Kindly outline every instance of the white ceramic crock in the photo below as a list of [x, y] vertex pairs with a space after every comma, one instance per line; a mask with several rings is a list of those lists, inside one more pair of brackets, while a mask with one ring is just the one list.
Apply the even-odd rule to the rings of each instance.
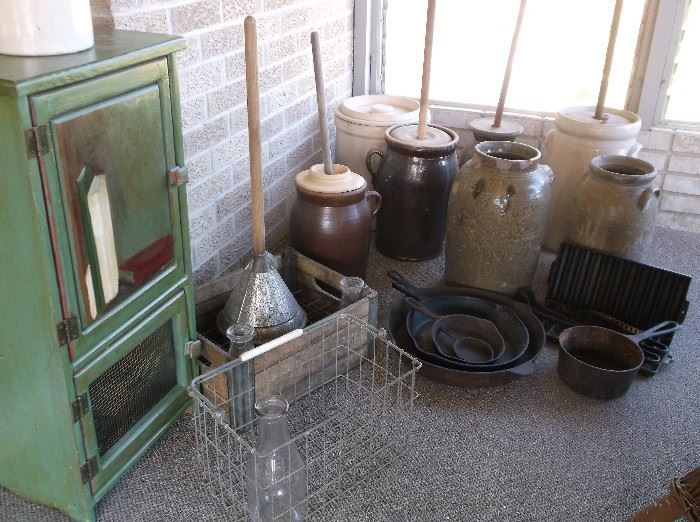
[[51, 55], [72, 53], [88, 49], [94, 45], [90, 0], [12, 0], [8, 2], [2, 2], [2, 12], [0, 16], [0, 54], [31, 56]]
[[586, 174], [592, 158], [601, 155], [617, 155], [636, 156], [642, 148], [637, 139], [641, 126], [641, 120], [634, 112], [612, 109], [604, 110], [609, 116], [608, 121], [602, 122], [594, 118], [595, 107], [571, 107], [559, 111], [555, 117], [555, 128], [548, 133], [544, 142], [542, 163], [550, 166], [554, 172], [551, 206], [544, 246], [549, 250], [557, 251], [566, 234], [577, 185]]
[[381, 95], [363, 95], [349, 98], [336, 110], [335, 118], [336, 128], [336, 162], [348, 166], [350, 170], [363, 176], [371, 186], [371, 177], [365, 166], [365, 158], [369, 150], [386, 151], [385, 133], [386, 129], [400, 123], [418, 122], [419, 103], [409, 98], [397, 96]]

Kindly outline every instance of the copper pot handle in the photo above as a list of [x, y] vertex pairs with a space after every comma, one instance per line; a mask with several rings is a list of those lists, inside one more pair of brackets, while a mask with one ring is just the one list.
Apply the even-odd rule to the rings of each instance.
[[368, 171], [372, 177], [373, 181], [377, 176], [379, 170], [375, 171], [372, 166], [372, 159], [374, 155], [378, 155], [380, 158], [380, 162], [379, 167], [380, 169], [382, 164], [384, 160], [384, 155], [381, 151], [377, 150], [369, 150], [366, 156], [365, 164]]
[[382, 196], [378, 192], [370, 190], [366, 192], [365, 198], [369, 203], [369, 200], [374, 199], [375, 203], [374, 207], [372, 210], [372, 216], [375, 216], [380, 209], [382, 204]]

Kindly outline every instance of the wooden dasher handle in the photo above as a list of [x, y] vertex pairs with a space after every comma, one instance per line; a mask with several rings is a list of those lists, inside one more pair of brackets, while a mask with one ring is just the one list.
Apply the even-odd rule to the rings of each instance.
[[610, 72], [613, 58], [616, 41], [623, 4], [623, 0], [617, 0], [615, 6], [608, 42], [604, 67], [599, 92], [594, 118], [600, 120], [608, 119], [604, 116], [604, 106]]
[[436, 0], [428, 0], [428, 5], [426, 27], [422, 80], [417, 137], [420, 140], [425, 139], [429, 100], [429, 91], [432, 53]]
[[263, 194], [260, 119], [260, 100], [258, 78], [257, 38], [256, 21], [252, 16], [246, 16], [244, 23], [246, 80], [250, 163], [253, 251], [254, 255], [262, 255], [265, 251], [264, 199]]
[[311, 42], [314, 70], [316, 89], [318, 110], [321, 138], [324, 169], [325, 174], [334, 174], [331, 158], [327, 122], [325, 90], [319, 32], [316, 31], [311, 32]]
[[499, 128], [501, 124], [512, 68], [513, 63], [523, 19], [526, 6], [527, 0], [521, 0], [520, 7], [512, 40], [501, 90], [493, 125], [494, 128]]

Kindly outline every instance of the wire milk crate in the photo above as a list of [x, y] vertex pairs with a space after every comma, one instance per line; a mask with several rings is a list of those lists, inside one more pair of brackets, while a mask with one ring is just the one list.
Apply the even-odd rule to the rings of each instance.
[[[305, 463], [306, 496], [298, 501], [306, 512], [306, 520], [333, 519], [329, 507], [349, 490], [400, 458], [410, 446], [415, 432], [413, 410], [415, 398], [415, 374], [422, 364], [387, 339], [386, 332], [350, 315], [339, 314], [308, 327], [302, 336], [254, 357], [249, 361], [255, 365], [255, 383], [237, 395], [221, 393], [221, 377], [230, 378], [243, 361], [236, 359], [202, 375], [192, 381], [191, 392], [194, 403], [194, 423], [197, 441], [197, 453], [204, 479], [213, 495], [222, 502], [233, 520], [256, 520], [247, 502], [246, 479], [251, 477], [254, 459], [263, 457], [255, 451], [259, 431], [258, 420], [238, 415], [236, 405], [278, 395], [290, 402], [288, 417], [290, 441], [274, 451], [298, 451]], [[294, 508], [275, 514], [275, 521], [296, 521]]]

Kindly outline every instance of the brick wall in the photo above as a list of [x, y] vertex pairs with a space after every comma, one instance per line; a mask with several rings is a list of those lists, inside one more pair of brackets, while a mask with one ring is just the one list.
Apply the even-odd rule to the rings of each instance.
[[[300, 171], [320, 161], [320, 143], [309, 35], [312, 30], [319, 30], [322, 38], [328, 112], [331, 119], [338, 104], [351, 95], [353, 0], [91, 0], [95, 24], [123, 29], [180, 34], [187, 38], [188, 48], [178, 55], [185, 153], [190, 179], [188, 189], [191, 243], [196, 282], [201, 283], [241, 265], [250, 254], [251, 244], [248, 143], [242, 22], [245, 15], [254, 14], [258, 22], [263, 152], [267, 239], [269, 249], [280, 243], [287, 233], [289, 211], [294, 197], [293, 177]], [[331, 122], [331, 143], [334, 143], [334, 127]]]
[[[644, 147], [639, 156], [654, 165], [658, 172], [657, 184], [662, 188], [662, 193], [657, 224], [671, 228], [696, 232], [700, 232], [700, 133], [677, 130], [656, 128], [650, 131], [642, 131], [638, 139]], [[468, 128], [468, 121], [487, 114], [476, 111], [443, 107], [432, 107], [431, 112], [433, 122], [447, 126], [456, 131], [460, 137], [460, 150], [473, 145], [473, 138]], [[533, 116], [508, 116], [523, 125], [525, 131], [518, 141], [540, 148], [547, 132], [554, 126], [552, 118]]]

